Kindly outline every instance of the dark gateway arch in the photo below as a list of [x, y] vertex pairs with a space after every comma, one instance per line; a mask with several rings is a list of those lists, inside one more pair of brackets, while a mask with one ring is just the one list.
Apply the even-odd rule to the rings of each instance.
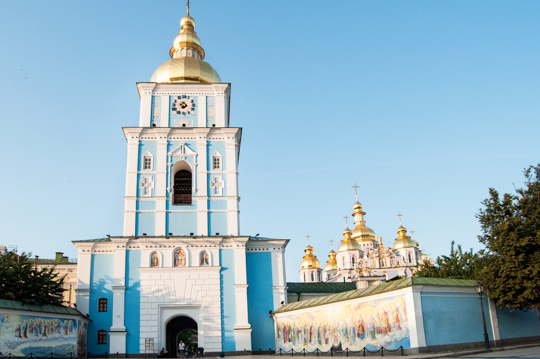
[[198, 330], [197, 327], [197, 323], [191, 318], [187, 316], [177, 316], [172, 319], [167, 323], [166, 330], [166, 349], [169, 353], [169, 357], [179, 357], [178, 352], [178, 348], [177, 337], [179, 333], [185, 330], [190, 329]]

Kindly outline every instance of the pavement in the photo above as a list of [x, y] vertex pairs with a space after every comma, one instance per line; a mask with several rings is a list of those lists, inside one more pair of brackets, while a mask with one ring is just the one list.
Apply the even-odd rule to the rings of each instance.
[[[414, 355], [409, 355], [403, 356], [409, 359], [422, 359], [455, 358], [482, 358], [489, 359], [510, 358], [514, 359], [525, 358], [536, 358], [540, 359], [540, 343], [534, 344], [493, 348], [489, 350], [482, 349], [474, 350], [458, 351], [439, 353], [430, 353]], [[275, 359], [279, 358], [286, 359], [292, 355], [252, 355], [232, 356], [226, 355], [224, 359]], [[293, 357], [312, 359], [324, 357], [330, 357], [327, 355], [319, 357], [312, 355], [306, 355], [305, 357], [301, 354], [295, 354]], [[384, 352], [384, 358], [398, 358], [401, 356]], [[365, 355], [372, 358], [380, 357], [380, 354]], [[342, 357], [346, 359], [346, 355], [333, 355], [337, 359]], [[357, 358], [362, 357], [357, 355], [350, 355], [349, 358]], [[214, 357], [205, 356], [205, 358], [218, 358]]]

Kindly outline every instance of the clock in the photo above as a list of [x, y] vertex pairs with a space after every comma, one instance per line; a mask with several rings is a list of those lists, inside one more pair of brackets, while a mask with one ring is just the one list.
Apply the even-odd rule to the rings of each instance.
[[194, 102], [194, 99], [184, 95], [180, 96], [178, 96], [175, 100], [172, 105], [172, 109], [173, 113], [180, 114], [184, 116], [187, 114], [194, 114], [196, 105]]

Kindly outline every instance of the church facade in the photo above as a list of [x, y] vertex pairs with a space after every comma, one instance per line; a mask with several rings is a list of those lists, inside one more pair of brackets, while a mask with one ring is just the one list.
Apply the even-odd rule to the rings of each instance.
[[139, 126], [123, 128], [127, 144], [127, 162], [123, 235], [91, 240], [73, 241], [78, 248], [77, 287], [77, 308], [91, 319], [88, 330], [88, 351], [93, 354], [114, 353], [155, 353], [164, 348], [175, 356], [178, 333], [189, 328], [197, 330], [198, 346], [209, 352], [230, 352], [274, 348], [274, 333], [273, 322], [268, 313], [277, 309], [286, 298], [284, 255], [288, 240], [240, 235], [238, 169], [242, 129], [229, 126], [231, 84], [222, 82], [216, 70], [204, 60], [205, 54], [195, 30], [195, 22], [188, 9], [188, 14], [180, 20], [181, 29], [170, 50], [171, 59], [160, 65], [149, 82], [137, 83], [140, 99]]
[[420, 267], [430, 260], [419, 248], [419, 243], [407, 235], [407, 230], [402, 224], [400, 215], [400, 225], [397, 231], [398, 235], [392, 247], [390, 248], [382, 244], [382, 237], [377, 237], [374, 231], [366, 226], [365, 213], [362, 206], [357, 197], [353, 209], [354, 228], [350, 231], [348, 224], [343, 232], [343, 238], [340, 243], [337, 254], [331, 247], [328, 260], [323, 270], [317, 257], [313, 254], [314, 248], [310, 245], [308, 235], [308, 245], [304, 250], [306, 254], [301, 262], [300, 275], [300, 282], [306, 283], [319, 282], [356, 282], [359, 288], [383, 283], [396, 277], [411, 277], [416, 271]]

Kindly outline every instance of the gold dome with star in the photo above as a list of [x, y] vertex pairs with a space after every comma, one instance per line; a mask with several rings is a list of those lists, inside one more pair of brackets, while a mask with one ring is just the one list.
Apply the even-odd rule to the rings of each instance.
[[205, 53], [195, 30], [195, 21], [189, 14], [189, 5], [187, 11], [187, 15], [181, 19], [180, 23], [181, 29], [175, 39], [169, 53], [172, 60], [164, 61], [152, 75], [151, 82], [166, 83], [188, 82], [201, 83], [221, 83], [220, 77], [216, 70], [208, 63], [204, 61]]

